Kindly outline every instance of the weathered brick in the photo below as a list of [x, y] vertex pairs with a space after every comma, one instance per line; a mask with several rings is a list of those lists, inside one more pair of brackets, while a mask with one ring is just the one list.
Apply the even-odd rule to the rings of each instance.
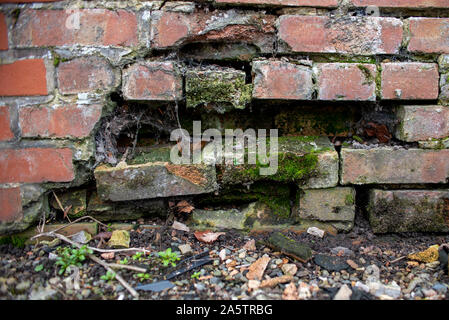
[[58, 85], [60, 92], [64, 94], [74, 94], [82, 92], [97, 90], [106, 91], [112, 89], [115, 82], [115, 77], [114, 72], [110, 64], [106, 60], [96, 57], [84, 57], [61, 63], [60, 64], [57, 71]]
[[31, 148], [27, 149], [5, 149], [0, 152], [0, 183], [21, 183], [58, 182], [68, 182], [74, 180], [74, 170], [72, 160], [72, 151], [67, 148], [58, 149], [48, 148]]
[[382, 99], [391, 100], [432, 100], [438, 98], [439, 90], [439, 80], [438, 65], [433, 63], [415, 63], [385, 63], [381, 64], [382, 69], [381, 76], [381, 91]]
[[337, 7], [338, 3], [338, 0], [213, 0], [218, 4], [228, 4], [251, 5], [265, 5], [286, 6], [300, 6], [323, 7]]
[[449, 0], [351, 0], [353, 5], [359, 7], [374, 6], [382, 8], [445, 8], [449, 7]]
[[100, 166], [95, 169], [95, 177], [99, 196], [104, 200], [117, 201], [144, 199], [197, 194], [208, 193], [218, 190], [215, 167], [206, 165], [177, 165], [166, 162], [147, 162], [149, 163], [134, 165], [129, 165], [123, 168], [117, 167], [113, 168], [105, 166]]
[[449, 137], [449, 108], [445, 106], [435, 105], [425, 106], [417, 105], [415, 106], [401, 106], [397, 108], [396, 113], [399, 124], [396, 131], [396, 137], [401, 140], [409, 142], [421, 141], [431, 139], [437, 139]]
[[449, 19], [445, 18], [410, 18], [409, 21], [410, 39], [408, 47], [408, 51], [412, 52], [435, 53], [449, 53], [449, 44], [446, 39], [449, 37]]
[[340, 222], [334, 226], [339, 230], [345, 230], [347, 231], [352, 228], [355, 216], [355, 191], [353, 188], [345, 187], [337, 187], [335, 188], [323, 189], [301, 190], [299, 196], [299, 207], [296, 203], [293, 214], [300, 220], [310, 220], [326, 222]]
[[159, 11], [155, 12], [152, 16], [151, 31], [151, 48], [169, 48], [183, 45], [189, 43], [219, 42], [236, 43], [248, 43], [257, 46], [262, 53], [271, 53], [273, 49], [273, 43], [275, 36], [275, 16], [261, 13], [246, 13], [233, 10], [225, 11], [218, 10], [210, 13], [200, 12], [189, 14], [179, 12]]
[[252, 71], [254, 75], [254, 84], [253, 97], [259, 99], [275, 99], [288, 100], [292, 99], [297, 100], [308, 100], [312, 99], [313, 90], [312, 73], [311, 68], [283, 61], [273, 61], [268, 60], [264, 61], [253, 61]]
[[27, 60], [22, 60], [9, 64], [4, 64], [0, 65], [0, 96], [23, 96], [44, 95], [48, 95], [47, 86], [47, 78], [44, 60], [40, 59], [29, 59]]
[[[277, 157], [278, 163], [277, 171], [273, 174], [261, 175], [260, 166], [244, 161], [244, 155], [237, 156], [239, 163], [231, 163], [230, 156], [223, 153], [228, 158], [224, 164], [219, 163], [221, 172], [221, 180], [223, 184], [230, 185], [243, 184], [258, 181], [276, 181], [286, 183], [295, 183], [304, 188], [312, 189], [317, 188], [328, 188], [336, 186], [338, 182], [338, 154], [335, 150], [327, 137], [283, 137], [278, 140], [278, 149], [277, 153], [270, 153], [270, 157]], [[207, 145], [203, 152], [203, 158], [214, 157], [213, 150], [207, 150]], [[267, 152], [270, 152], [269, 147], [267, 147]], [[248, 151], [248, 159], [251, 158]]]
[[342, 185], [353, 184], [410, 184], [414, 183], [418, 184], [429, 183], [446, 183], [449, 176], [449, 150], [439, 150], [435, 151], [431, 150], [411, 149], [395, 149], [391, 147], [384, 147], [373, 149], [355, 149], [343, 148], [341, 152], [341, 168], [340, 181]]
[[278, 36], [281, 41], [280, 48], [281, 52], [347, 53], [364, 55], [379, 54], [391, 54], [398, 53], [401, 45], [403, 32], [401, 20], [393, 18], [375, 17], [357, 17], [351, 16], [335, 19], [323, 16], [304, 16], [286, 15], [279, 18]]
[[370, 191], [368, 211], [370, 223], [374, 233], [401, 232], [449, 232], [449, 190], [379, 190], [375, 189]]
[[337, 100], [360, 101], [366, 100], [371, 101], [376, 101], [376, 86], [375, 81], [377, 74], [377, 69], [375, 65], [369, 64], [335, 63], [319, 63], [316, 68], [318, 88], [318, 100]]
[[23, 215], [22, 210], [22, 204], [21, 199], [20, 188], [0, 188], [0, 223], [8, 223], [16, 221], [21, 219]]
[[171, 101], [182, 99], [182, 79], [172, 62], [145, 62], [143, 63], [137, 63], [132, 65], [123, 71], [123, 81], [122, 88], [125, 99], [134, 100], [148, 100]]
[[0, 50], [8, 50], [9, 46], [8, 41], [8, 31], [6, 22], [4, 14], [0, 12]]
[[23, 137], [55, 137], [59, 138], [68, 137], [74, 137], [79, 138], [89, 136], [101, 116], [102, 109], [102, 105], [62, 105], [64, 106], [38, 107], [24, 107], [19, 110], [19, 120]]
[[[135, 13], [130, 12], [123, 10], [114, 11], [102, 9], [83, 9], [75, 11], [63, 10], [39, 10], [25, 9], [20, 15], [13, 33], [13, 42], [18, 47], [62, 46], [79, 45], [131, 46], [138, 45], [138, 34], [137, 19]], [[77, 14], [79, 14], [79, 26], [75, 23]]]
[[201, 68], [196, 68], [189, 70], [185, 73], [185, 84], [186, 104], [187, 108], [201, 107], [208, 111], [213, 110], [222, 113], [236, 109], [244, 109], [251, 100], [252, 85], [245, 82], [246, 75], [244, 71], [237, 70], [232, 68], [216, 67], [212, 68], [206, 67]]
[[11, 130], [10, 123], [10, 115], [9, 106], [0, 106], [0, 141], [8, 141], [14, 138], [14, 134]]

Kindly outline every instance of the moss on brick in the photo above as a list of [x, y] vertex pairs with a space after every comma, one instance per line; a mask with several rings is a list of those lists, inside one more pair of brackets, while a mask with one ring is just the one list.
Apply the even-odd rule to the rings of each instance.
[[187, 107], [194, 108], [200, 106], [204, 106], [215, 110], [222, 113], [233, 108], [240, 109], [244, 109], [246, 105], [251, 101], [253, 84], [245, 84], [245, 73], [234, 71], [230, 72], [224, 71], [204, 71], [196, 70], [187, 73], [186, 78], [186, 97]]

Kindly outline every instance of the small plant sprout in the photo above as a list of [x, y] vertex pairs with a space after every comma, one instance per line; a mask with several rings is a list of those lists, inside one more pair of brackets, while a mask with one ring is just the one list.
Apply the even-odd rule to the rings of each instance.
[[119, 261], [119, 264], [125, 265], [129, 263], [128, 259], [125, 257], [125, 258]]
[[201, 273], [199, 270], [198, 272], [194, 272], [191, 276], [191, 279], [199, 279], [199, 277], [201, 274]]
[[70, 248], [71, 247], [65, 247], [58, 252], [59, 256], [55, 264], [60, 266], [59, 274], [61, 275], [65, 273], [67, 269], [71, 266], [77, 266], [81, 267], [82, 263], [86, 258], [86, 255], [94, 253], [91, 249], [88, 249], [86, 245], [79, 248], [74, 247]]
[[115, 279], [116, 273], [112, 272], [108, 270], [106, 274], [101, 276], [100, 278], [103, 280], [110, 282], [111, 281], [114, 279]]
[[141, 282], [145, 280], [146, 280], [150, 279], [150, 275], [147, 273], [139, 273], [134, 276], [137, 277], [139, 280]]
[[43, 270], [44, 266], [43, 264], [40, 264], [36, 266], [34, 270], [36, 271], [34, 272], [39, 272]]
[[135, 253], [132, 257], [133, 260], [142, 261], [144, 259], [144, 255], [143, 252], [139, 252]]
[[176, 265], [176, 261], [180, 260], [180, 258], [176, 252], [172, 252], [172, 248], [168, 248], [164, 251], [158, 252], [158, 255], [162, 262], [164, 266], [168, 266], [170, 263], [174, 268]]

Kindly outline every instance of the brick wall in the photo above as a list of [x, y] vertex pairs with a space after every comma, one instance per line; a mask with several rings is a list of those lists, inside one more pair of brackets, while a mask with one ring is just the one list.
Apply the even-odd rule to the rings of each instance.
[[[320, 162], [333, 183], [279, 181], [296, 185], [298, 196], [309, 189], [323, 189], [320, 195], [334, 200], [334, 188], [351, 187], [358, 200], [364, 191], [367, 195], [366, 209], [376, 232], [393, 231], [390, 220], [382, 215], [397, 215], [401, 220], [401, 231], [419, 231], [420, 212], [406, 209], [419, 202], [423, 208], [431, 208], [443, 222], [437, 230], [430, 229], [427, 219], [421, 231], [446, 231], [449, 226], [449, 209], [447, 195], [449, 174], [449, 40], [449, 0], [207, 0], [187, 2], [179, 1], [81, 1], [75, 5], [69, 1], [0, 0], [0, 234], [21, 231], [36, 222], [51, 191], [101, 185], [93, 171], [99, 165], [97, 133], [103, 128], [102, 122], [114, 113], [114, 108], [135, 105], [146, 108], [157, 108], [162, 115], [175, 107], [185, 111], [180, 123], [197, 117], [210, 127], [227, 128], [278, 128], [284, 136], [328, 136], [335, 156], [335, 166], [330, 166], [334, 155], [326, 154]], [[250, 96], [235, 102], [214, 92], [202, 102], [207, 106], [229, 103], [225, 111], [215, 112], [192, 104], [190, 77], [186, 76], [227, 79], [242, 86], [231, 88], [234, 96], [250, 90]], [[298, 204], [300, 218], [307, 200], [301, 199], [290, 209], [293, 218]], [[385, 206], [400, 190], [402, 206]], [[217, 174], [218, 184], [226, 184]], [[316, 220], [322, 222], [327, 220], [317, 215]], [[331, 218], [332, 225], [338, 225], [336, 218]], [[384, 196], [378, 189], [388, 189]], [[179, 190], [177, 195], [190, 195]]]

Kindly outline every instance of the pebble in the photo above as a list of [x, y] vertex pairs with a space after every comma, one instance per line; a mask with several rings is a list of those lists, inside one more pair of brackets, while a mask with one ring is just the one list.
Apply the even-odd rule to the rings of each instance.
[[30, 281], [22, 281], [16, 285], [15, 290], [20, 293], [22, 293], [29, 289], [31, 285]]
[[343, 285], [339, 290], [335, 296], [333, 300], [350, 300], [351, 294], [352, 296], [352, 291], [347, 285]]
[[294, 276], [297, 272], [297, 266], [294, 264], [283, 264], [281, 268], [282, 272], [286, 275], [289, 275]]

